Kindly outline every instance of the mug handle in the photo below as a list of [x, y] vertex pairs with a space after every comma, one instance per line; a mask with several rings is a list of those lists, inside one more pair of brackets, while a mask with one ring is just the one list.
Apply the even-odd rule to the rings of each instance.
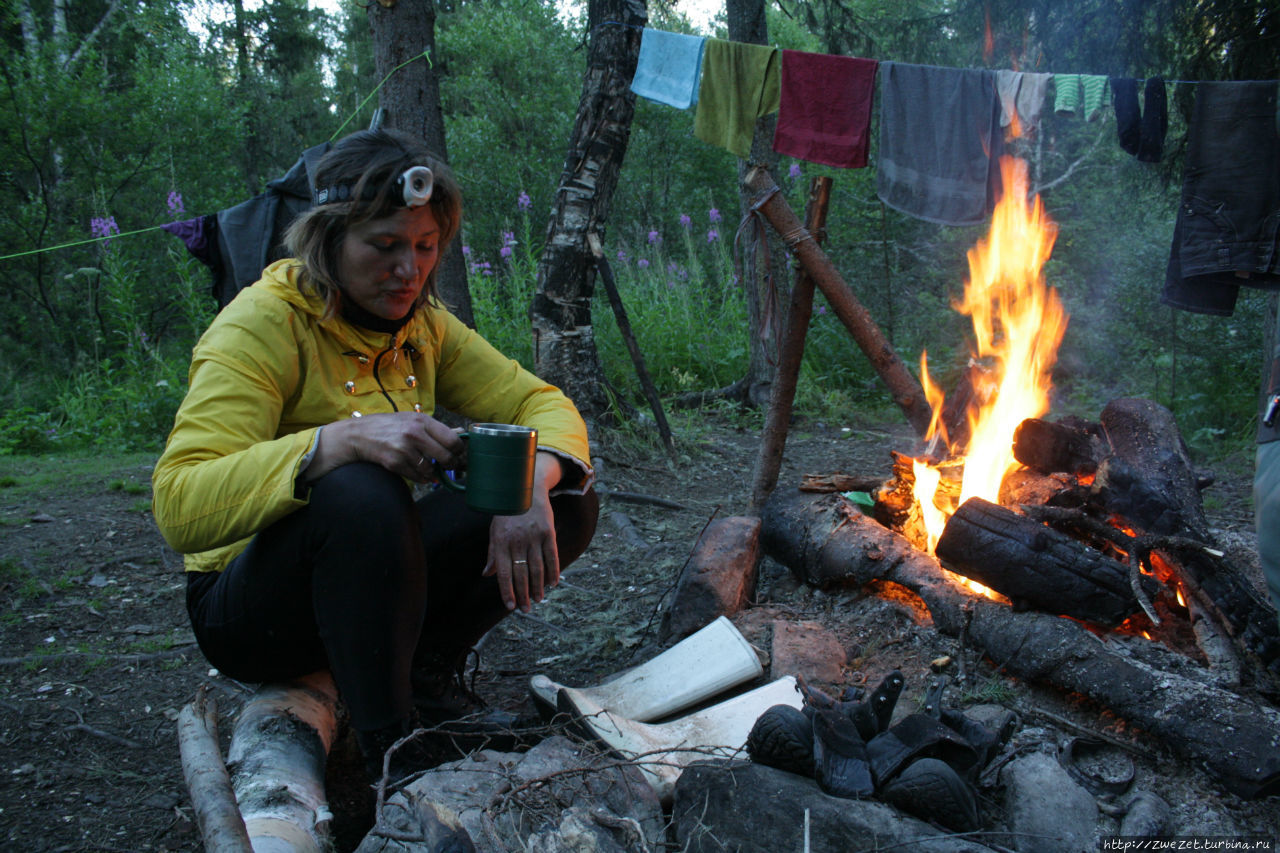
[[[456, 492], [466, 492], [465, 484], [459, 483], [448, 476], [446, 470], [437, 460], [432, 459], [432, 465], [439, 482], [447, 488]], [[460, 439], [465, 440], [469, 439], [469, 433], [464, 432], [458, 434]]]

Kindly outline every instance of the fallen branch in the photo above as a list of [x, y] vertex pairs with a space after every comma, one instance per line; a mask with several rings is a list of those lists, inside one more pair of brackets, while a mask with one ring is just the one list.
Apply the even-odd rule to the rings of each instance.
[[625, 491], [606, 490], [596, 489], [597, 493], [603, 497], [626, 502], [652, 505], [675, 510], [686, 510], [690, 507], [675, 501], [655, 496]]
[[238, 810], [228, 774], [223, 762], [217, 741], [216, 704], [207, 694], [205, 685], [200, 685], [194, 699], [180, 711], [178, 721], [178, 740], [184, 777], [205, 848], [210, 853], [250, 853], [251, 847], [245, 825]]

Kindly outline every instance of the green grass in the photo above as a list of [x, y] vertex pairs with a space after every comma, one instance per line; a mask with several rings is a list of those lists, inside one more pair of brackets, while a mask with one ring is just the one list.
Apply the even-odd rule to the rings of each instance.
[[121, 492], [131, 495], [139, 495], [146, 494], [150, 491], [148, 486], [134, 481], [128, 481], [120, 479], [114, 479], [108, 485], [108, 490]]
[[[70, 478], [81, 484], [97, 481], [106, 482], [117, 480], [123, 483], [137, 471], [144, 468], [149, 472], [156, 460], [156, 454], [148, 452], [116, 453], [60, 453], [0, 456], [0, 478], [13, 479], [12, 497], [19, 498], [35, 496], [52, 488], [63, 488]], [[125, 478], [121, 476], [121, 471], [131, 471]]]

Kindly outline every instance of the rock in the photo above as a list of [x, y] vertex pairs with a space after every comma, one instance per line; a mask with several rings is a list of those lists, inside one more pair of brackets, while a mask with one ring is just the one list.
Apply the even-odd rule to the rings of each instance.
[[1093, 797], [1075, 782], [1054, 757], [1044, 753], [1034, 753], [1012, 760], [1001, 772], [1001, 781], [1006, 786], [1005, 805], [1009, 832], [1013, 835], [1014, 848], [1025, 853], [1093, 853], [1096, 849], [1095, 839], [1099, 810]]
[[878, 801], [842, 799], [824, 794], [813, 779], [753, 763], [709, 762], [690, 765], [676, 784], [673, 817], [676, 827], [676, 849], [690, 853], [720, 853], [724, 851], [783, 851], [804, 849], [807, 811], [809, 849], [816, 851], [843, 851], [865, 849], [895, 849], [936, 853], [988, 853], [992, 848], [953, 836]]
[[846, 652], [835, 635], [816, 622], [791, 622], [776, 619], [773, 623], [773, 635], [771, 659], [771, 677], [776, 678], [786, 675], [804, 676], [809, 682], [824, 682], [828, 684], [840, 684], [843, 680], [843, 667], [846, 662]]
[[382, 814], [389, 827], [429, 839], [429, 844], [404, 843], [369, 833], [357, 849], [357, 853], [448, 851], [492, 853], [523, 849], [540, 853], [613, 853], [656, 848], [663, 838], [664, 819], [656, 794], [633, 765], [610, 766], [616, 761], [555, 735], [523, 754], [482, 750], [429, 771], [389, 799]]
[[1136, 790], [1130, 798], [1120, 828], [1120, 835], [1141, 838], [1151, 838], [1163, 835], [1169, 822], [1171, 811], [1168, 803], [1154, 793], [1143, 790]]
[[708, 624], [720, 615], [733, 616], [746, 605], [754, 593], [760, 558], [760, 519], [751, 517], [731, 517], [715, 521], [708, 526], [697, 543], [688, 565], [680, 578], [669, 606], [664, 614], [660, 635], [663, 643], [682, 639]]

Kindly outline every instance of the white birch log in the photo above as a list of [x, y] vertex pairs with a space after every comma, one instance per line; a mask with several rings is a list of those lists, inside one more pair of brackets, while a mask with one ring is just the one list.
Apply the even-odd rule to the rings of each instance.
[[237, 807], [230, 780], [218, 746], [216, 705], [202, 684], [193, 700], [180, 711], [178, 721], [178, 738], [182, 768], [205, 849], [209, 853], [247, 853], [251, 848], [246, 828]]
[[291, 682], [262, 685], [243, 707], [234, 730], [228, 756], [233, 787], [254, 853], [322, 853], [331, 849], [330, 824], [332, 817], [325, 794], [325, 766], [328, 752], [336, 736], [336, 710], [337, 692], [330, 674], [324, 670]]

